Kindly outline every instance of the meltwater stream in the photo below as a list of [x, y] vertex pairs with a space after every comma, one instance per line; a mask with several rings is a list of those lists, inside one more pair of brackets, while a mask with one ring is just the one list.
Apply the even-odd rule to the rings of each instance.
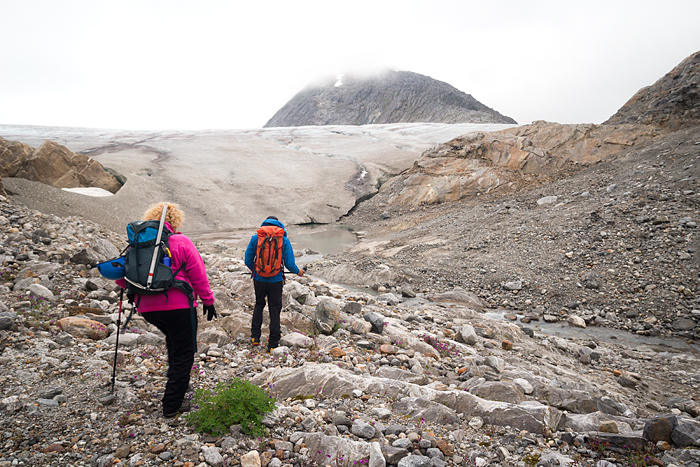
[[[649, 336], [637, 334], [622, 330], [600, 326], [589, 326], [582, 328], [571, 326], [565, 321], [561, 321], [554, 323], [549, 323], [542, 321], [532, 321], [521, 326], [531, 328], [542, 334], [564, 338], [573, 338], [579, 340], [588, 340], [599, 341], [611, 344], [620, 344], [640, 351], [647, 350], [652, 350], [656, 352], [663, 352], [676, 353], [680, 352], [700, 354], [700, 345], [696, 343], [690, 343], [683, 339], [675, 337]], [[511, 321], [504, 316], [510, 312], [502, 310], [493, 310], [485, 313], [487, 317], [498, 320]]]
[[[567, 322], [547, 323], [543, 321], [532, 321], [525, 326], [543, 334], [565, 338], [574, 338], [580, 340], [590, 340], [621, 344], [639, 350], [649, 349], [659, 352], [678, 353], [676, 352], [700, 353], [700, 344], [688, 342], [679, 338], [638, 335], [627, 331], [599, 326], [590, 326], [586, 328], [571, 327]], [[314, 224], [310, 225], [291, 225], [285, 227], [295, 252], [307, 251], [297, 258], [297, 264], [301, 266], [319, 259], [326, 255], [340, 253], [356, 244], [359, 240], [359, 232], [349, 226], [330, 224]], [[222, 241], [231, 246], [245, 248], [256, 230], [250, 229], [192, 234], [188, 234], [193, 240], [207, 242]], [[485, 313], [488, 318], [507, 321], [505, 310], [492, 310]], [[365, 292], [373, 292], [368, 289], [364, 289]]]

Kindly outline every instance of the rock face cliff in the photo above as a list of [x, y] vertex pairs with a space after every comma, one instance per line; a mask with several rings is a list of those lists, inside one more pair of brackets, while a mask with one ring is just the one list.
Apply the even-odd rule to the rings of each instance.
[[688, 57], [666, 75], [652, 85], [641, 89], [610, 118], [606, 123], [628, 123], [657, 124], [674, 130], [684, 126], [690, 126], [700, 124], [700, 51]]
[[582, 168], [623, 154], [651, 142], [657, 137], [700, 124], [700, 51], [687, 58], [655, 84], [639, 91], [612, 117], [602, 125], [584, 124], [565, 125], [540, 121], [531, 124], [492, 133], [478, 133], [462, 136], [424, 152], [411, 169], [393, 178], [383, 185], [375, 201], [390, 206], [413, 206], [454, 201], [497, 190], [506, 191], [529, 185], [547, 183], [553, 179], [565, 177]]
[[101, 188], [115, 194], [123, 185], [98, 162], [91, 158], [82, 154], [72, 152], [64, 146], [47, 140], [36, 149], [26, 144], [14, 141], [10, 141], [0, 138], [0, 177], [16, 177], [44, 183], [59, 188], [93, 187]]
[[266, 123], [265, 127], [384, 124], [389, 123], [427, 122], [436, 123], [500, 123], [515, 124], [515, 121], [482, 104], [471, 96], [446, 83], [416, 73], [404, 71], [387, 71], [374, 78], [360, 78], [344, 75], [339, 79], [329, 80], [318, 86], [310, 86], [300, 92], [286, 104]]

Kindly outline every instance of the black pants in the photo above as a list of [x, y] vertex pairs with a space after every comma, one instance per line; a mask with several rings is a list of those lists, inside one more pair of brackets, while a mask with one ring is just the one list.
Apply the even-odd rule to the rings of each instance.
[[195, 337], [197, 326], [196, 313], [188, 308], [175, 310], [155, 311], [140, 314], [146, 321], [155, 326], [165, 335], [168, 358], [167, 382], [162, 400], [163, 413], [168, 414], [177, 411], [180, 407], [187, 391], [190, 379], [190, 371], [194, 363], [195, 343]]
[[278, 346], [281, 337], [280, 328], [280, 315], [282, 307], [282, 302], [283, 282], [265, 282], [254, 280], [254, 284], [256, 299], [253, 315], [251, 329], [251, 338], [260, 339], [263, 319], [263, 311], [267, 302], [269, 310], [270, 323], [269, 328], [270, 332], [268, 344], [268, 348], [274, 348]]

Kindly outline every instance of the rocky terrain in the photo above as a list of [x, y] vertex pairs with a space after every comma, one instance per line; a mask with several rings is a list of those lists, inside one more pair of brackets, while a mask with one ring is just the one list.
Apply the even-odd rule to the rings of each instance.
[[[674, 115], [680, 102], [686, 103], [676, 119], [652, 118], [649, 123], [608, 123], [601, 125], [563, 125], [541, 122], [496, 132], [465, 135], [423, 153], [411, 169], [385, 182], [377, 195], [359, 206], [344, 222], [368, 230], [363, 242], [339, 257], [314, 265], [314, 273], [341, 283], [401, 290], [403, 286], [425, 293], [445, 292], [456, 287], [480, 296], [484, 307], [500, 307], [512, 318], [523, 322], [569, 320], [581, 317], [589, 325], [604, 325], [647, 335], [679, 335], [696, 341], [700, 336], [700, 302], [698, 282], [698, 241], [700, 130], [695, 119], [700, 101], [691, 99], [699, 89], [698, 53], [642, 93], [654, 102], [652, 109], [659, 115]], [[618, 120], [638, 109], [639, 93], [612, 120]], [[667, 83], [674, 79], [675, 89]]]
[[88, 221], [45, 214], [0, 200], [0, 240], [3, 264], [0, 321], [0, 437], [0, 466], [106, 466], [110, 465], [217, 466], [234, 465], [266, 467], [324, 465], [349, 467], [365, 463], [372, 466], [597, 465], [632, 465], [633, 460], [653, 457], [658, 465], [699, 465], [700, 407], [696, 400], [700, 380], [697, 351], [656, 351], [642, 344], [634, 348], [587, 339], [557, 337], [484, 316], [481, 298], [458, 288], [445, 293], [384, 293], [377, 296], [349, 290], [313, 277], [291, 279], [285, 287], [282, 343], [270, 356], [248, 346], [253, 291], [240, 251], [221, 242], [200, 246], [216, 296], [220, 317], [212, 322], [200, 321], [197, 359], [192, 371], [194, 388], [209, 387], [238, 375], [268, 389], [277, 401], [277, 409], [263, 420], [269, 433], [261, 438], [246, 437], [236, 426], [219, 438], [195, 432], [184, 417], [163, 419], [159, 402], [164, 387], [166, 358], [162, 335], [136, 316], [120, 336], [115, 394], [110, 392], [119, 304], [114, 283], [102, 279], [90, 265], [116, 254], [126, 239]]
[[359, 125], [416, 122], [454, 123], [516, 123], [514, 119], [504, 116], [479, 102], [470, 95], [458, 90], [449, 84], [416, 73], [405, 71], [386, 71], [376, 76], [368, 77], [344, 75], [308, 87], [298, 93], [266, 123], [264, 127], [279, 127], [321, 125]]
[[[350, 251], [312, 263], [305, 278], [289, 278], [284, 290], [283, 339], [271, 355], [250, 347], [248, 331], [254, 295], [241, 250], [222, 241], [199, 244], [215, 294], [219, 319], [199, 322], [198, 352], [193, 370], [193, 388], [207, 388], [238, 375], [269, 391], [277, 399], [277, 408], [263, 419], [268, 431], [262, 438], [243, 435], [237, 425], [218, 437], [196, 432], [184, 416], [164, 420], [159, 405], [166, 374], [163, 338], [137, 315], [120, 335], [115, 390], [110, 392], [120, 303], [114, 284], [101, 278], [92, 265], [116, 255], [125, 245], [124, 237], [86, 219], [44, 213], [0, 198], [0, 258], [3, 264], [0, 307], [0, 466], [139, 466], [346, 467], [543, 466], [699, 466], [700, 458], [698, 243], [699, 194], [697, 185], [700, 129], [693, 121], [696, 103], [671, 125], [659, 122], [573, 126], [539, 123], [494, 134], [467, 134], [424, 152], [412, 167], [385, 181], [376, 196], [358, 205], [343, 222], [363, 228], [362, 241]], [[668, 115], [677, 102], [671, 94], [655, 112]], [[669, 88], [664, 84], [646, 91], [650, 97]], [[604, 337], [588, 331], [614, 329]]]

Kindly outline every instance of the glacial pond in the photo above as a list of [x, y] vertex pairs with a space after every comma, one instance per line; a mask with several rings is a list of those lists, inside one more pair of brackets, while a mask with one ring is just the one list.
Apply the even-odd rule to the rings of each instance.
[[[337, 224], [306, 224], [302, 225], [290, 225], [284, 226], [295, 252], [312, 250], [314, 254], [307, 253], [302, 256], [297, 257], [297, 263], [301, 265], [315, 261], [323, 256], [340, 253], [356, 244], [360, 233], [351, 227]], [[224, 241], [227, 245], [239, 247], [245, 249], [256, 230], [252, 229], [240, 229], [228, 231], [223, 231], [188, 234], [191, 239], [195, 241], [205, 242]]]

